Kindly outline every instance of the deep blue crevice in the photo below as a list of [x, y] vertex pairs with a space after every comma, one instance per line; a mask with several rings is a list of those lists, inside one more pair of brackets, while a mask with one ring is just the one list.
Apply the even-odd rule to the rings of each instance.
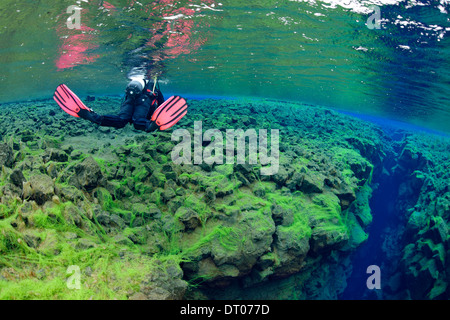
[[[347, 280], [347, 286], [343, 293], [339, 296], [339, 299], [348, 300], [363, 300], [384, 299], [385, 295], [383, 291], [386, 290], [389, 279], [392, 274], [392, 270], [398, 270], [399, 260], [401, 255], [397, 254], [387, 253], [383, 250], [383, 244], [388, 236], [393, 232], [398, 232], [402, 221], [402, 214], [397, 206], [400, 184], [405, 181], [405, 177], [401, 174], [396, 174], [395, 172], [389, 175], [382, 175], [374, 178], [372, 187], [374, 188], [369, 204], [371, 209], [372, 219], [372, 223], [367, 227], [368, 237], [367, 241], [360, 246], [353, 255], [351, 266], [352, 270], [350, 276]], [[367, 286], [367, 280], [372, 274], [367, 272], [367, 268], [372, 265], [380, 266], [381, 276], [381, 289], [369, 289]], [[399, 141], [403, 140], [404, 136], [402, 132], [394, 129], [388, 123], [384, 123], [383, 130], [395, 141]], [[396, 163], [395, 159], [387, 159], [384, 165], [388, 165], [391, 169]], [[397, 252], [402, 248], [396, 248]], [[402, 150], [396, 150], [397, 153]]]
[[383, 273], [383, 269], [391, 269], [386, 264], [395, 264], [399, 261], [386, 261], [386, 256], [382, 249], [384, 238], [386, 228], [398, 223], [399, 218], [395, 209], [395, 203], [398, 193], [399, 186], [401, 182], [399, 179], [389, 178], [379, 181], [379, 187], [373, 193], [370, 204], [373, 220], [368, 229], [369, 236], [367, 241], [358, 248], [354, 255], [352, 263], [352, 271], [351, 275], [347, 280], [347, 286], [345, 290], [339, 298], [345, 300], [376, 299], [380, 296], [376, 289], [368, 289], [366, 283], [367, 279], [371, 274], [366, 273], [368, 266], [373, 265], [379, 266], [381, 270], [381, 290], [383, 290]]

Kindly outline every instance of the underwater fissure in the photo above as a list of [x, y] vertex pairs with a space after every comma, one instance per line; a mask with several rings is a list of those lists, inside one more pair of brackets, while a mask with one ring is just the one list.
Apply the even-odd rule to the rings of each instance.
[[[412, 206], [417, 202], [418, 196], [417, 191], [421, 188], [421, 184], [414, 184], [416, 189], [405, 204], [399, 196], [401, 186], [405, 187], [411, 183], [410, 175], [414, 168], [408, 167], [398, 170], [398, 158], [386, 158], [378, 168], [373, 169], [379, 174], [373, 177], [372, 192], [369, 204], [373, 220], [367, 229], [368, 237], [367, 241], [360, 246], [353, 255], [351, 266], [351, 274], [347, 280], [347, 286], [338, 298], [351, 300], [364, 299], [381, 299], [386, 298], [396, 299], [395, 295], [406, 289], [405, 280], [401, 275], [400, 264], [402, 249], [405, 242], [404, 235], [406, 214], [404, 210]], [[366, 282], [371, 273], [368, 271], [368, 267], [374, 265], [380, 267], [381, 289], [369, 289]], [[394, 152], [401, 154], [402, 150], [400, 146], [394, 147]], [[402, 139], [397, 137], [396, 143], [401, 143]]]
[[[238, 291], [244, 290], [247, 298], [261, 297], [258, 290], [278, 290], [284, 286], [295, 293], [297, 289], [299, 297], [315, 297], [328, 298], [334, 296], [333, 290], [338, 299], [350, 300], [413, 299], [448, 299], [448, 291], [445, 283], [449, 273], [445, 266], [445, 259], [440, 251], [435, 246], [448, 248], [448, 233], [443, 223], [437, 226], [435, 220], [444, 221], [432, 217], [436, 212], [429, 214], [423, 213], [423, 218], [432, 221], [421, 225], [422, 231], [413, 230], [416, 226], [411, 215], [424, 209], [424, 194], [426, 196], [427, 185], [432, 185], [431, 173], [425, 174], [433, 165], [431, 159], [423, 153], [414, 149], [414, 141], [409, 141], [409, 134], [393, 133], [387, 128], [386, 133], [391, 140], [389, 154], [385, 154], [381, 162], [375, 162], [370, 184], [371, 192], [369, 206], [373, 219], [366, 229], [368, 236], [366, 241], [359, 246], [348, 257], [344, 253], [340, 259], [330, 254], [331, 260], [325, 256], [321, 258], [324, 263], [329, 262], [331, 267], [341, 263], [347, 266], [345, 272], [339, 272], [339, 266], [335, 275], [329, 275], [325, 285], [311, 278], [303, 278], [302, 273], [314, 274], [307, 267], [285, 279], [271, 279], [272, 283], [252, 285], [251, 275], [235, 280], [231, 287]], [[366, 282], [369, 276], [368, 267], [374, 265], [381, 268], [381, 289], [369, 289]], [[235, 297], [236, 293], [229, 296], [212, 289], [206, 290], [208, 297], [223, 299]], [[448, 214], [448, 206], [443, 212], [439, 212], [436, 216]], [[313, 259], [316, 255], [310, 251], [306, 257]], [[318, 294], [313, 287], [320, 288], [325, 294]], [[422, 245], [429, 242], [431, 237], [431, 249]], [[448, 185], [441, 190], [448, 196]], [[358, 215], [356, 219], [363, 225], [365, 224]], [[274, 232], [273, 243], [277, 242], [277, 236]], [[409, 259], [412, 254], [416, 259]]]

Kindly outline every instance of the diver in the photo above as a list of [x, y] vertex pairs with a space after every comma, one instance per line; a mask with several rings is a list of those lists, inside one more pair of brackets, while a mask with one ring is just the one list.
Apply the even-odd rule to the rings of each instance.
[[133, 124], [135, 129], [147, 132], [152, 132], [158, 129], [165, 130], [169, 128], [179, 121], [187, 112], [187, 105], [185, 100], [178, 96], [172, 96], [166, 102], [155, 78], [153, 83], [144, 79], [135, 79], [128, 83], [119, 113], [116, 115], [100, 115], [89, 108], [64, 84], [59, 85], [55, 91], [54, 98], [60, 107], [67, 113], [73, 116], [88, 120], [101, 126], [105, 126], [117, 128], [124, 128], [128, 123]]

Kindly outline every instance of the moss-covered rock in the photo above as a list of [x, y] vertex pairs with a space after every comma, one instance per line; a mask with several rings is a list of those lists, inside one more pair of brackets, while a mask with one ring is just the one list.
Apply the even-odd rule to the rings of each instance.
[[23, 185], [23, 198], [27, 200], [34, 200], [40, 205], [44, 204], [47, 201], [51, 200], [55, 192], [55, 184], [53, 180], [47, 175], [41, 174], [37, 174], [39, 175], [34, 175], [30, 177], [29, 181]]
[[13, 170], [10, 176], [10, 181], [16, 186], [22, 189], [23, 185], [23, 181], [24, 183], [26, 180], [24, 176], [22, 171], [20, 169], [16, 169], [14, 170]]
[[[53, 124], [36, 115], [36, 133], [20, 133], [18, 141], [14, 136], [14, 126], [6, 120], [5, 135], [9, 142], [3, 144], [3, 167], [0, 178], [0, 232], [5, 237], [0, 237], [0, 276], [7, 264], [13, 265], [19, 276], [0, 293], [0, 298], [11, 297], [12, 290], [20, 293], [20, 297], [37, 297], [24, 291], [43, 293], [44, 289], [30, 288], [19, 277], [25, 278], [32, 261], [46, 265], [39, 277], [49, 285], [52, 298], [74, 297], [74, 293], [66, 289], [56, 274], [64, 274], [66, 263], [80, 264], [81, 270], [90, 270], [81, 298], [134, 299], [182, 299], [187, 294], [216, 298], [217, 292], [201, 291], [206, 285], [224, 287], [232, 283], [244, 285], [242, 290], [222, 290], [231, 296], [234, 292], [251, 297], [280, 298], [335, 298], [342, 286], [338, 278], [344, 279], [350, 253], [368, 239], [367, 229], [373, 222], [369, 203], [374, 177], [405, 177], [399, 189], [398, 213], [405, 214], [405, 232], [401, 240], [408, 244], [401, 253], [400, 270], [392, 271], [409, 284], [404, 286], [397, 275], [388, 285], [393, 292], [414, 298], [443, 298], [447, 295], [450, 200], [446, 168], [445, 147], [431, 152], [422, 138], [406, 135], [402, 142], [392, 141], [377, 128], [323, 108], [286, 103], [283, 108], [270, 101], [254, 101], [190, 100], [190, 116], [176, 125], [189, 130], [195, 119], [203, 119], [205, 128], [247, 127], [257, 124], [269, 128], [280, 129], [280, 167], [277, 174], [266, 176], [261, 174], [261, 164], [172, 164], [169, 153], [173, 148], [170, 131], [144, 135], [129, 127], [121, 129], [99, 129], [74, 118], [52, 116]], [[102, 97], [93, 102], [97, 109], [112, 112], [117, 99]], [[223, 115], [223, 109], [233, 110], [233, 116]], [[205, 117], [205, 107], [215, 116]], [[383, 249], [390, 250], [388, 236]], [[410, 200], [419, 193], [416, 204]], [[89, 129], [89, 137], [82, 136]], [[397, 160], [394, 149], [400, 154]]]
[[14, 156], [12, 147], [6, 143], [0, 143], [0, 167], [4, 165], [4, 166], [8, 167], [12, 167], [14, 160]]
[[76, 187], [87, 191], [91, 191], [102, 184], [102, 180], [103, 176], [99, 163], [91, 156], [85, 159], [74, 167], [74, 173], [69, 180], [69, 183]]
[[176, 210], [175, 217], [179, 218], [177, 219], [182, 222], [187, 232], [193, 231], [196, 228], [201, 224], [200, 218], [198, 214], [198, 213], [191, 209], [186, 207], [181, 207]]

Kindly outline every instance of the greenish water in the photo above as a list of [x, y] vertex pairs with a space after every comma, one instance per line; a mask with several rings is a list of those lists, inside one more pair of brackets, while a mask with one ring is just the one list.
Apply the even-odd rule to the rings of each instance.
[[[359, 1], [355, 0], [297, 1], [242, 1], [238, 0], [176, 1], [166, 0], [137, 2], [120, 0], [100, 1], [15, 1], [7, 0], [0, 3], [0, 102], [8, 102], [51, 97], [57, 84], [65, 83], [82, 96], [89, 94], [120, 94], [131, 75], [160, 75], [163, 92], [188, 95], [231, 96], [249, 96], [290, 100], [322, 105], [361, 114], [375, 115], [407, 122], [449, 133], [450, 109], [448, 94], [450, 83], [450, 67], [448, 1]], [[81, 29], [69, 29], [65, 21], [72, 15], [65, 10], [71, 5], [80, 6]], [[380, 29], [367, 27], [379, 20], [367, 20], [376, 12], [369, 8], [372, 3], [379, 7]]]

